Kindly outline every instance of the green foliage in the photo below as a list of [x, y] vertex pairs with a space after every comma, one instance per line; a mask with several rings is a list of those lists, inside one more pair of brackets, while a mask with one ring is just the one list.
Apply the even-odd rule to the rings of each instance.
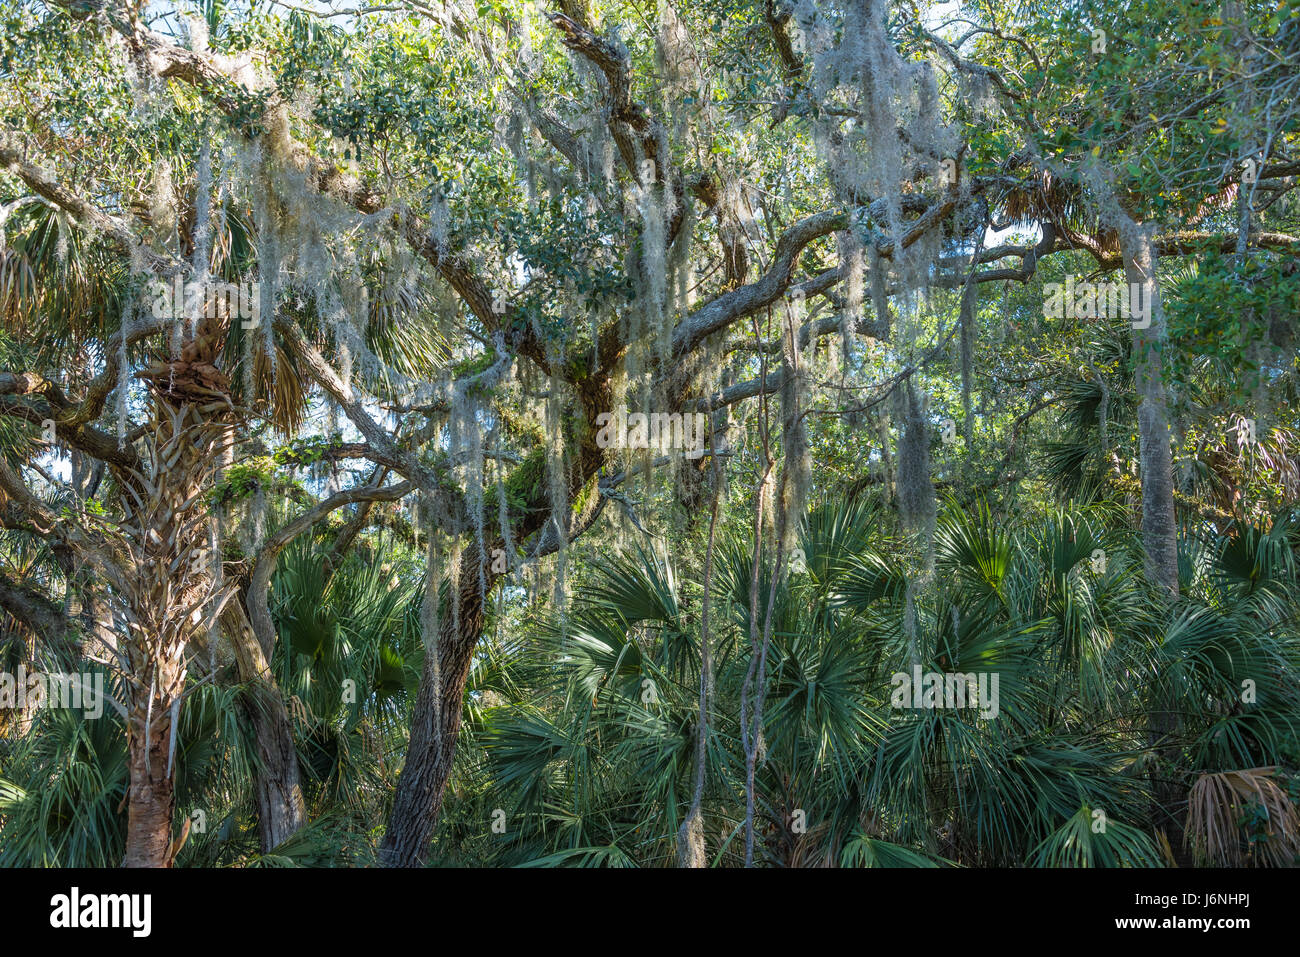
[[[270, 633], [250, 637], [239, 614], [194, 621], [176, 733], [174, 837], [199, 809], [180, 866], [362, 866], [375, 864], [410, 741], [437, 617], [466, 675], [459, 735], [431, 854], [436, 865], [663, 866], [673, 863], [703, 757], [703, 848], [712, 867], [743, 863], [745, 774], [740, 701], [769, 619], [755, 797], [759, 863], [791, 867], [1164, 866], [1189, 790], [1200, 776], [1276, 768], [1279, 796], [1300, 807], [1300, 516], [1296, 150], [1300, 135], [1300, 0], [1248, 0], [1220, 10], [1186, 0], [967, 1], [950, 24], [945, 4], [819, 4], [827, 42], [878, 40], [905, 66], [933, 66], [936, 103], [908, 100], [883, 121], [862, 111], [871, 77], [844, 50], [816, 55], [809, 6], [745, 1], [561, 3], [607, 45], [597, 63], [533, 3], [479, 0], [470, 19], [382, 7], [343, 17], [203, 0], [207, 54], [170, 9], [148, 10], [149, 40], [187, 47], [233, 75], [142, 77], [96, 4], [0, 0], [0, 146], [50, 172], [67, 193], [33, 185], [17, 163], [0, 172], [0, 455], [31, 497], [0, 494], [0, 656], [8, 667], [104, 661], [95, 629], [128, 621], [118, 589], [85, 560], [85, 541], [119, 556], [146, 485], [174, 477], [147, 453], [178, 378], [207, 382], [193, 403], [228, 426], [235, 458], [195, 492], [210, 508], [179, 544], [210, 540], [237, 611], [266, 538], [334, 492], [418, 478], [426, 487], [403, 502], [353, 502], [315, 523], [273, 560]], [[0, 866], [116, 866], [124, 856], [128, 742], [119, 714], [92, 721], [72, 712], [0, 713]], [[1045, 316], [1046, 282], [1123, 280], [1116, 210], [1156, 229], [1165, 379], [1179, 556], [1177, 599], [1150, 585], [1141, 538], [1149, 477], [1141, 351], [1127, 319]], [[230, 283], [256, 276], [277, 300], [261, 323], [166, 324], [119, 344], [151, 316], [139, 296], [159, 261]], [[675, 456], [597, 448], [593, 417], [618, 405], [694, 409], [734, 394], [719, 459]], [[270, 703], [285, 705], [309, 822], [276, 848], [259, 847], [255, 721]], [[770, 516], [754, 516], [759, 481], [785, 474], [797, 417], [814, 464], [790, 559], [777, 568]], [[944, 502], [931, 541], [918, 541], [897, 523], [902, 426], [885, 411], [900, 382], [924, 399], [908, 446], [933, 464], [902, 487]], [[996, 702], [921, 708], [894, 693], [916, 658], [923, 671], [996, 682]], [[914, 246], [876, 247], [863, 303], [849, 294], [844, 231], [870, 243], [954, 196]], [[1222, 847], [1262, 848], [1288, 821], [1276, 801], [1228, 807]], [[139, 569], [183, 593], [204, 577], [191, 561], [168, 566], [144, 527]], [[543, 546], [553, 512], [596, 519], [556, 555]], [[481, 543], [489, 554], [509, 540], [508, 571], [450, 566]], [[836, 218], [810, 242], [790, 244], [791, 230], [816, 213]], [[850, 36], [846, 16], [881, 10], [881, 34]], [[953, 193], [935, 181], [950, 141], [962, 175]], [[795, 362], [783, 349], [785, 317], [810, 333]], [[250, 680], [244, 641], [261, 641], [270, 671]], [[425, 607], [430, 538], [446, 573]], [[798, 368], [798, 387], [764, 393], [761, 377]], [[872, 172], [893, 149], [908, 157], [892, 183]], [[545, 409], [557, 407], [564, 453], [553, 447]], [[712, 674], [701, 675], [705, 599]], [[880, 213], [880, 199], [904, 204], [898, 225]], [[112, 219], [89, 221], [73, 195]], [[681, 347], [701, 321], [715, 331]], [[643, 154], [660, 162], [644, 185]]]

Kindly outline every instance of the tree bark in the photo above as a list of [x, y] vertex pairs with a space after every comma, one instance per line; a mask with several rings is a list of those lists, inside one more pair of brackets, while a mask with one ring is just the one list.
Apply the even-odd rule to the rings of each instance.
[[306, 807], [301, 789], [297, 755], [287, 711], [277, 689], [255, 678], [250, 685], [252, 700], [245, 706], [256, 736], [259, 764], [255, 778], [255, 786], [258, 818], [259, 846], [264, 854], [272, 851], [299, 830], [306, 822]]
[[1140, 462], [1142, 493], [1141, 529], [1148, 577], [1175, 599], [1179, 593], [1177, 535], [1173, 493], [1173, 476], [1168, 401], [1163, 379], [1163, 352], [1167, 337], [1157, 278], [1152, 225], [1130, 222], [1122, 226], [1120, 233], [1125, 272], [1130, 288], [1141, 288], [1149, 310], [1149, 326], [1135, 329], [1135, 380], [1139, 395]]
[[716, 433], [713, 427], [714, 417], [710, 415], [710, 451], [711, 497], [703, 583], [700, 650], [701, 656], [696, 743], [695, 781], [691, 805], [677, 835], [678, 867], [707, 868], [702, 806], [707, 774], [708, 718], [709, 697], [713, 682], [709, 625], [714, 555], [722, 478], [718, 467]]
[[129, 574], [122, 578], [118, 596], [126, 627], [121, 645], [129, 666], [125, 675], [129, 771], [127, 844], [123, 867], [170, 867], [174, 853], [171, 831], [174, 797], [175, 759], [173, 733], [188, 676], [185, 650], [211, 617], [222, 613], [224, 586], [213, 579], [207, 554], [207, 516], [201, 493], [211, 476], [221, 433], [210, 409], [196, 404], [170, 384], [165, 393], [154, 380], [157, 395], [150, 455], [155, 465], [121, 476], [129, 486], [130, 509], [117, 550], [128, 559]]
[[[1163, 350], [1168, 339], [1157, 277], [1152, 225], [1129, 221], [1121, 223], [1120, 240], [1126, 277], [1131, 289], [1141, 288], [1150, 323], [1134, 318], [1135, 382], [1140, 398], [1139, 417], [1142, 506], [1141, 527], [1147, 578], [1174, 601], [1179, 595], [1177, 529], [1173, 493], [1173, 473], [1168, 401], [1163, 378]], [[1176, 777], [1179, 750], [1173, 741], [1180, 726], [1176, 714], [1166, 710], [1158, 700], [1152, 709], [1148, 743], [1160, 757], [1152, 772], [1153, 824], [1165, 829], [1178, 864], [1190, 865], [1183, 848], [1184, 820], [1180, 805], [1184, 794]]]
[[259, 761], [254, 781], [258, 815], [259, 845], [264, 854], [273, 850], [303, 826], [307, 819], [290, 716], [272, 672], [241, 603], [233, 600], [226, 608], [226, 624], [234, 645], [239, 676], [250, 692], [245, 712], [254, 730]]
[[154, 707], [159, 709], [154, 715], [147, 735], [145, 728], [149, 718], [147, 701], [131, 708], [128, 721], [129, 786], [127, 839], [123, 867], [167, 868], [171, 866], [172, 824], [174, 808], [174, 783], [168, 768], [168, 755], [172, 724], [171, 712], [155, 694]]
[[[481, 560], [477, 541], [471, 540], [462, 553], [457, 573], [459, 613], [439, 616], [437, 656], [426, 654], [412, 721], [411, 737], [380, 857], [385, 867], [423, 867], [448, 781], [462, 717], [464, 693], [475, 649], [484, 625], [486, 603], [502, 575], [485, 569], [485, 588], [480, 589], [479, 564]], [[597, 445], [595, 422], [600, 411], [613, 408], [608, 376], [591, 376], [576, 383], [575, 393], [587, 424], [572, 444], [574, 456], [569, 474], [569, 502], [574, 502], [580, 490], [592, 482], [605, 461], [605, 451]], [[545, 482], [535, 486], [512, 539], [519, 543], [536, 533], [532, 554], [533, 559], [549, 554], [562, 544], [549, 517], [552, 505]], [[603, 498], [597, 488], [590, 488], [584, 504], [573, 517], [570, 543], [583, 533], [601, 512]], [[499, 528], [485, 544], [489, 554], [505, 544]]]
[[[479, 588], [477, 544], [471, 544], [463, 552], [458, 572], [459, 616], [441, 616], [435, 670], [435, 654], [426, 654], [413, 717], [411, 735], [406, 761], [399, 778], [394, 806], [380, 856], [382, 864], [389, 867], [423, 867], [450, 774], [463, 711], [463, 699], [474, 650], [484, 625], [484, 597]], [[440, 685], [440, 694], [434, 695], [435, 685]], [[495, 582], [489, 579], [488, 593]]]

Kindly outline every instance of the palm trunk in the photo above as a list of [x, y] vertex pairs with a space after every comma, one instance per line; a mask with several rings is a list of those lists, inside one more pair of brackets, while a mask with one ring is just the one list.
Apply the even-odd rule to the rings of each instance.
[[1150, 225], [1129, 222], [1120, 231], [1125, 271], [1130, 288], [1141, 288], [1149, 310], [1149, 326], [1135, 329], [1135, 379], [1140, 398], [1139, 415], [1142, 500], [1141, 524], [1147, 575], [1172, 597], [1177, 597], [1179, 589], [1176, 526], [1173, 492], [1173, 477], [1168, 402], [1163, 379], [1162, 351], [1166, 345], [1166, 329], [1156, 275], [1156, 262]]
[[[1177, 531], [1173, 492], [1173, 471], [1167, 394], [1164, 386], [1162, 352], [1168, 341], [1157, 276], [1151, 224], [1122, 223], [1120, 235], [1126, 278], [1132, 288], [1140, 288], [1149, 310], [1147, 320], [1135, 320], [1135, 380], [1140, 399], [1139, 420], [1142, 503], [1141, 527], [1147, 578], [1160, 587], [1172, 601], [1179, 595]], [[1190, 864], [1183, 852], [1182, 790], [1175, 777], [1180, 754], [1175, 741], [1179, 723], [1175, 714], [1154, 703], [1147, 743], [1160, 757], [1152, 773], [1153, 815], [1155, 826], [1165, 829], [1178, 863]]]
[[142, 701], [133, 706], [128, 717], [129, 790], [127, 840], [123, 867], [142, 867], [163, 868], [171, 866], [172, 824], [174, 805], [173, 779], [167, 766], [172, 724], [170, 708], [156, 694], [152, 700], [156, 712], [150, 716], [149, 701]]
[[701, 659], [697, 723], [695, 780], [691, 805], [677, 835], [678, 863], [680, 867], [702, 868], [707, 866], [702, 806], [706, 782], [707, 762], [709, 696], [713, 684], [709, 621], [716, 529], [719, 510], [721, 482], [717, 460], [716, 432], [710, 415], [710, 456], [711, 490], [710, 516], [704, 569], [701, 620]]
[[207, 555], [207, 521], [201, 492], [212, 473], [214, 451], [220, 440], [209, 412], [190, 402], [158, 399], [150, 453], [152, 467], [123, 476], [132, 508], [118, 549], [128, 558], [120, 601], [126, 628], [121, 644], [129, 667], [126, 677], [129, 772], [127, 845], [123, 865], [130, 867], [170, 867], [174, 855], [171, 832], [174, 798], [175, 758], [173, 736], [187, 677], [185, 649], [213, 614], [220, 614], [222, 585], [213, 580]]

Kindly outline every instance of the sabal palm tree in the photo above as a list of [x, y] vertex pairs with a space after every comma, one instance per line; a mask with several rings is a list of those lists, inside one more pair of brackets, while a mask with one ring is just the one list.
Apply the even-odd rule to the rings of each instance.
[[[1294, 764], [1294, 707], [1276, 689], [1296, 675], [1290, 628], [1295, 588], [1285, 570], [1295, 545], [1287, 524], [1219, 540], [1192, 593], [1211, 589], [1232, 611], [1183, 607], [1172, 616], [1142, 577], [1140, 544], [1113, 509], [1060, 510], [1011, 527], [986, 509], [946, 511], [935, 538], [937, 581], [915, 597], [918, 645], [925, 672], [999, 676], [996, 720], [973, 709], [891, 707], [891, 676], [909, 670], [903, 624], [907, 589], [887, 521], [865, 500], [812, 509], [799, 535], [801, 569], [778, 588], [758, 790], [763, 858], [776, 865], [908, 865], [1161, 866], [1175, 854], [1165, 834], [1173, 808], [1152, 808], [1150, 714], [1176, 707], [1184, 717], [1174, 749], [1181, 766], [1160, 768], [1187, 794], [1192, 771]], [[562, 623], [557, 617], [514, 653], [521, 687], [514, 700], [491, 710], [483, 746], [494, 783], [477, 807], [504, 812], [505, 832], [481, 845], [499, 863], [668, 865], [690, 791], [698, 668], [691, 617], [671, 564], [644, 547], [594, 569]], [[744, 791], [736, 709], [747, 664], [750, 552], [737, 543], [720, 547], [715, 586], [732, 620], [719, 634], [705, 806], [710, 861], [736, 863]], [[1255, 703], [1219, 714], [1226, 689], [1251, 674], [1261, 691]], [[766, 597], [771, 568], [761, 568], [760, 595]], [[1241, 549], [1258, 556], [1242, 569]]]

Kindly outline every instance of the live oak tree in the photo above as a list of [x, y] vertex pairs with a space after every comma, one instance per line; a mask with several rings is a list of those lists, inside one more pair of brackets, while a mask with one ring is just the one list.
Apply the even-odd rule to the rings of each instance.
[[[20, 586], [0, 587], [0, 606], [45, 642], [76, 637], [123, 676], [130, 762], [126, 865], [168, 866], [182, 844], [172, 800], [173, 728], [194, 682], [239, 679], [256, 741], [259, 842], [270, 853], [308, 822], [287, 691], [277, 686], [273, 578], [295, 542], [324, 538], [327, 578], [374, 526], [399, 526], [422, 555], [419, 677], [380, 860], [395, 867], [424, 864], [453, 772], [469, 681], [494, 595], [545, 561], [562, 617], [575, 542], [636, 507], [622, 489], [666, 472], [691, 526], [708, 513], [710, 569], [719, 494], [737, 486], [747, 503], [750, 657], [738, 703], [744, 744], [747, 862], [752, 860], [775, 610], [812, 482], [809, 423], [831, 418], [879, 450], [906, 529], [903, 628], [915, 639], [917, 609], [933, 601], [937, 433], [925, 379], [957, 344], [963, 437], [974, 442], [974, 350], [994, 332], [981, 290], [1032, 281], [1044, 267], [1123, 274], [1156, 308], [1126, 346], [1138, 401], [1140, 524], [1148, 576], [1172, 601], [1178, 597], [1177, 507], [1162, 264], [1218, 250], [1245, 260], [1294, 255], [1297, 239], [1258, 220], [1294, 188], [1296, 21], [1288, 9], [1253, 3], [1211, 20], [1181, 2], [1054, 9], [976, 3], [950, 24], [919, 4], [708, 1], [700, 4], [416, 3], [341, 11], [279, 3], [264, 11], [214, 5], [174, 10], [105, 2], [41, 3], [6, 3], [1, 134], [5, 350], [0, 407], [9, 426], [1, 481], [6, 529], [48, 539], [79, 617]], [[616, 411], [708, 415], [708, 438], [698, 450], [605, 448], [598, 423]], [[702, 825], [682, 826], [682, 861], [703, 864]], [[711, 699], [707, 664], [699, 676], [700, 749]], [[698, 821], [707, 765], [699, 759], [691, 813]], [[285, 476], [315, 469], [311, 492]], [[1005, 244], [992, 232], [1014, 224], [1023, 235]], [[1013, 427], [1053, 405], [1046, 393]], [[730, 474], [719, 463], [734, 452], [745, 467]], [[67, 454], [69, 481], [50, 471]]]

